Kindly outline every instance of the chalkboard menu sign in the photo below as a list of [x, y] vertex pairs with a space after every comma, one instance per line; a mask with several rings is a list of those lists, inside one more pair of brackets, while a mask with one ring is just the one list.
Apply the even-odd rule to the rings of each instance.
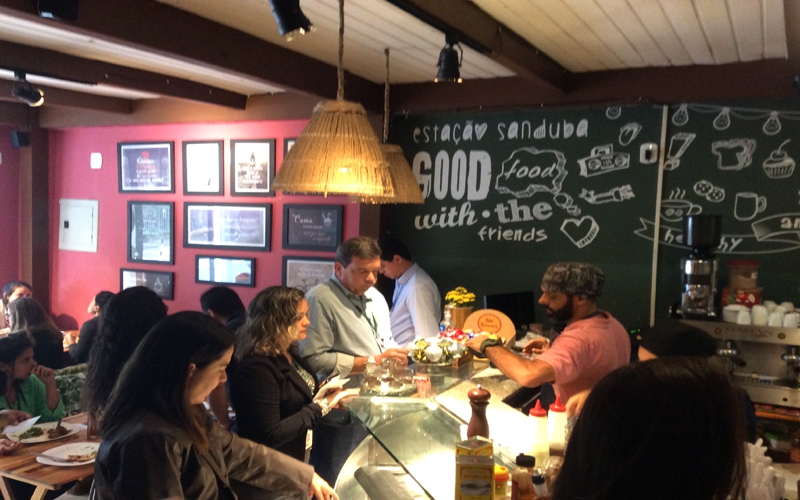
[[480, 295], [537, 289], [547, 265], [559, 261], [585, 261], [597, 264], [607, 275], [605, 291], [599, 303], [628, 325], [639, 326], [649, 322], [653, 243], [637, 235], [643, 216], [653, 217], [658, 186], [658, 155], [663, 109], [646, 106], [547, 111], [538, 110], [488, 114], [461, 114], [395, 117], [391, 142], [401, 145], [419, 181], [425, 200], [424, 205], [397, 206], [391, 213], [390, 232], [409, 246], [413, 257], [433, 277], [441, 291], [461, 285]]
[[[722, 215], [722, 239], [716, 253], [720, 266], [719, 289], [728, 284], [726, 261], [746, 259], [760, 262], [757, 285], [763, 288], [762, 298], [800, 303], [800, 176], [796, 162], [800, 160], [800, 107], [795, 100], [766, 100], [762, 101], [720, 104], [684, 103], [670, 107], [666, 135], [666, 155], [663, 196], [660, 208], [661, 225], [658, 234], [660, 244], [658, 309], [664, 310], [677, 299], [680, 286], [680, 260], [689, 251], [684, 245], [679, 212]], [[642, 217], [642, 236], [652, 240], [654, 235], [653, 217]]]
[[339, 205], [308, 205], [286, 204], [283, 208], [283, 241], [282, 248], [287, 249], [335, 251], [342, 240], [342, 217], [343, 207]]

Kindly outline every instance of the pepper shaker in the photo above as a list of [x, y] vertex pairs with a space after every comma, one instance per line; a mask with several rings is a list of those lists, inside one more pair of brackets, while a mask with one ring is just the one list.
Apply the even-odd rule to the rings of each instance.
[[468, 392], [468, 396], [472, 410], [472, 414], [467, 429], [467, 437], [481, 436], [489, 439], [489, 428], [488, 421], [486, 417], [486, 407], [488, 406], [491, 393], [479, 385]]

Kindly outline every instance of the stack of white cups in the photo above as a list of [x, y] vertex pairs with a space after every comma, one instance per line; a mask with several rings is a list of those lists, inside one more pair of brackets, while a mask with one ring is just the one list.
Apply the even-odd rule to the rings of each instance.
[[[797, 328], [800, 321], [800, 315], [795, 311], [795, 307], [793, 303], [787, 301], [778, 305], [773, 301], [766, 300], [762, 306], [754, 306], [752, 314], [752, 321], [753, 325], [790, 328]], [[762, 322], [766, 312], [766, 323]], [[757, 313], [756, 311], [757, 307], [759, 308]]]

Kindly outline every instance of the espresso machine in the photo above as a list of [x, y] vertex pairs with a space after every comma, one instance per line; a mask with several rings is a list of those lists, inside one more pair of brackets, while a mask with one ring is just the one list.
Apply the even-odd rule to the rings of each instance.
[[681, 261], [683, 289], [681, 299], [680, 316], [689, 319], [714, 319], [717, 315], [716, 301], [718, 264], [712, 252], [720, 244], [722, 216], [718, 215], [692, 215], [683, 217], [683, 232], [684, 244], [691, 247], [691, 253]]
[[684, 322], [707, 332], [718, 341], [717, 355], [727, 358], [733, 376], [742, 388], [746, 390], [754, 403], [800, 408], [800, 328], [793, 328], [745, 325], [721, 322], [684, 320]]

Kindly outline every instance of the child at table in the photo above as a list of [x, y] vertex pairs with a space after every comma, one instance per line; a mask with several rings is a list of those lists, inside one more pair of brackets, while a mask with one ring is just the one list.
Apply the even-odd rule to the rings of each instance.
[[55, 384], [55, 376], [53, 370], [39, 365], [33, 360], [33, 347], [25, 333], [17, 332], [0, 339], [0, 387], [4, 388], [3, 394], [0, 398], [0, 409], [10, 409], [22, 411], [35, 416], [40, 416], [39, 423], [56, 421], [64, 416], [64, 407]]

